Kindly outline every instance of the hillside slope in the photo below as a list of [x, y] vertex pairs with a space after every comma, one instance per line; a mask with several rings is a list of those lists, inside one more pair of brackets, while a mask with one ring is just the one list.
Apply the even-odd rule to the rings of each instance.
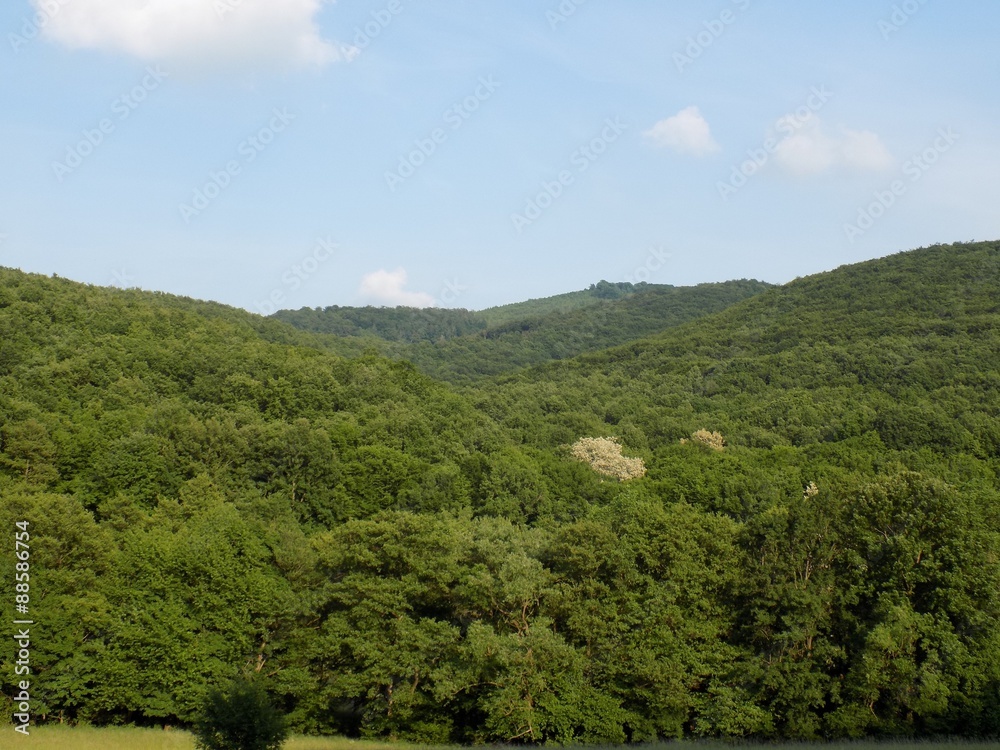
[[347, 307], [305, 308], [277, 311], [272, 317], [304, 330], [344, 337], [366, 337], [401, 343], [431, 342], [480, 332], [490, 327], [518, 320], [539, 318], [549, 314], [577, 310], [628, 297], [639, 292], [662, 287], [648, 284], [612, 283], [602, 281], [588, 289], [475, 311], [463, 309], [395, 307]]
[[661, 285], [642, 282], [635, 284], [628, 282], [610, 282], [603, 280], [596, 284], [592, 284], [588, 289], [541, 298], [532, 299], [484, 309], [478, 313], [490, 327], [527, 319], [537, 319], [553, 313], [567, 313], [584, 309], [594, 305], [627, 298], [639, 293], [670, 288], [669, 285]]
[[[330, 350], [350, 356], [367, 346], [387, 356], [411, 361], [425, 374], [457, 384], [473, 383], [478, 379], [625, 343], [718, 311], [771, 287], [762, 282], [744, 280], [685, 287], [644, 285], [623, 291], [613, 286], [618, 298], [603, 290], [604, 297], [564, 295], [581, 303], [561, 310], [567, 304], [559, 297], [486, 311], [347, 308], [279, 312], [272, 316], [308, 331], [340, 334], [328, 343]], [[524, 314], [552, 307], [552, 311], [533, 317], [511, 318], [514, 310]], [[504, 310], [504, 315], [494, 318], [495, 310]]]
[[[32, 620], [32, 707], [41, 721], [191, 725], [208, 690], [237, 677], [260, 682], [297, 731], [439, 743], [624, 743], [683, 737], [807, 738], [1000, 734], [1000, 242], [926, 248], [791, 282], [629, 344], [453, 387], [371, 352], [347, 359], [328, 350], [338, 340], [214, 304], [0, 270], [0, 528], [30, 532], [30, 578], [19, 595]], [[599, 323], [592, 307], [575, 313], [603, 336], [628, 322], [656, 318], [680, 300], [676, 319], [701, 306], [690, 291], [616, 300]], [[578, 460], [583, 438], [614, 437], [601, 456]], [[0, 653], [2, 695], [13, 695], [13, 652]], [[531, 331], [507, 330], [483, 344], [529, 342]], [[22, 564], [10, 543], [0, 549], [3, 570]], [[603, 459], [630, 468], [620, 479]]]
[[[322, 339], [237, 309], [160, 294], [106, 289], [0, 269], [0, 467], [34, 487], [73, 493], [92, 511], [117, 494], [147, 506], [174, 495], [185, 482], [203, 475], [238, 497], [286, 496], [302, 522], [324, 525], [406, 504], [416, 510], [469, 505], [489, 472], [489, 455], [518, 451], [489, 418], [477, 413], [463, 397], [417, 373], [408, 363], [391, 361], [371, 354], [349, 360], [324, 352]], [[482, 502], [501, 502], [499, 486], [481, 494]], [[420, 483], [434, 482], [436, 500], [424, 505], [429, 490]]]
[[565, 412], [589, 416], [594, 424], [614, 424], [625, 418], [658, 447], [677, 440], [699, 425], [724, 430], [734, 444], [770, 446], [828, 443], [872, 434], [889, 447], [971, 451], [984, 458], [995, 459], [1000, 439], [996, 424], [1000, 379], [1000, 278], [996, 242], [936, 247], [905, 253], [798, 280], [662, 334], [622, 346], [500, 378], [491, 387], [499, 400], [538, 415], [553, 428], [552, 441], [566, 440], [570, 433], [556, 428], [558, 413], [538, 405], [555, 389], [561, 393]]

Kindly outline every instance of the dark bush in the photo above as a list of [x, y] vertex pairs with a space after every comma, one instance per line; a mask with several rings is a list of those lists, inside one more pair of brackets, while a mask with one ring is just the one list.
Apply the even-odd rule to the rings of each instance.
[[242, 680], [235, 680], [225, 692], [214, 688], [207, 696], [202, 714], [195, 729], [198, 747], [204, 750], [276, 750], [280, 748], [287, 736], [284, 717], [271, 703], [266, 691], [258, 685]]

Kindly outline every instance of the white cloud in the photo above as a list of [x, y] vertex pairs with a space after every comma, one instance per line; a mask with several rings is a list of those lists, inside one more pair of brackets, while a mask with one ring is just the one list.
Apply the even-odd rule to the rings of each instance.
[[786, 128], [795, 130], [782, 140], [775, 151], [776, 162], [788, 172], [801, 176], [819, 174], [828, 170], [834, 166], [837, 160], [837, 143], [827, 135], [818, 117], [813, 115], [804, 120], [797, 120], [793, 117], [779, 119], [778, 128], [780, 132], [788, 132]]
[[865, 171], [881, 171], [891, 166], [892, 162], [891, 156], [877, 134], [870, 131], [854, 131], [845, 129], [841, 151], [846, 162], [854, 168]]
[[365, 275], [362, 280], [359, 293], [373, 302], [388, 306], [400, 306], [424, 308], [435, 306], [435, 299], [427, 293], [407, 291], [404, 288], [407, 282], [407, 272], [401, 267], [391, 272], [383, 269]]
[[821, 174], [837, 167], [843, 167], [856, 171], [881, 171], [891, 165], [891, 156], [877, 134], [870, 131], [858, 131], [842, 128], [838, 135], [830, 135], [818, 115], [813, 114], [802, 120], [791, 115], [778, 121], [777, 130], [782, 133], [791, 133], [780, 142], [775, 151], [775, 161], [786, 171], [797, 176], [808, 176]]
[[[48, 20], [44, 32], [48, 38], [68, 47], [126, 53], [141, 60], [157, 62], [181, 70], [265, 68], [322, 65], [338, 60], [349, 60], [358, 53], [354, 48], [333, 44], [320, 37], [315, 18], [323, 0], [66, 0]], [[53, 0], [31, 0], [40, 13]]]
[[711, 135], [710, 127], [697, 106], [689, 106], [673, 116], [656, 123], [650, 130], [645, 131], [643, 135], [652, 141], [657, 147], [669, 148], [678, 152], [699, 156], [717, 152], [720, 148]]

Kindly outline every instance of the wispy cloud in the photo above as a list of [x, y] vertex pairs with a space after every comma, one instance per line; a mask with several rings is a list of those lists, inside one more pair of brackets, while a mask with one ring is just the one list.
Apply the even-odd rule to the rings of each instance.
[[673, 116], [658, 122], [643, 134], [649, 140], [658, 147], [671, 149], [679, 153], [697, 156], [703, 156], [719, 151], [720, 147], [712, 137], [710, 127], [697, 106], [689, 106]]
[[386, 306], [400, 306], [424, 308], [435, 306], [435, 300], [430, 294], [404, 290], [407, 283], [407, 271], [401, 267], [390, 272], [383, 269], [367, 274], [363, 278], [358, 292], [369, 301]]
[[[260, 69], [324, 65], [337, 60], [350, 59], [357, 51], [321, 38], [315, 19], [323, 0], [105, 0], [73, 0], [60, 6], [58, 13], [52, 14], [44, 30], [46, 37], [67, 47], [124, 53], [140, 59], [168, 64], [179, 70]], [[48, 0], [31, 0], [39, 12]]]
[[[775, 152], [775, 161], [784, 171], [797, 176], [818, 175], [839, 167], [855, 171], [882, 171], [892, 164], [891, 156], [878, 135], [870, 131], [861, 131], [844, 128], [832, 135], [817, 115], [812, 115], [806, 119], [787, 123], [787, 130], [792, 131], [778, 146]], [[778, 130], [783, 130], [783, 124], [779, 122]]]

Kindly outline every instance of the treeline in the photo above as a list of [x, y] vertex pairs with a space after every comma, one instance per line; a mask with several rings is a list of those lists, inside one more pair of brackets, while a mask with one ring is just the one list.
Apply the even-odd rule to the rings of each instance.
[[537, 298], [480, 310], [479, 314], [486, 319], [491, 327], [530, 318], [539, 318], [554, 313], [564, 313], [592, 306], [599, 303], [626, 298], [634, 294], [650, 290], [669, 288], [669, 285], [651, 284], [647, 282], [610, 282], [602, 280], [595, 284], [591, 284], [587, 289], [543, 298]]
[[550, 314], [587, 308], [609, 300], [621, 299], [640, 291], [665, 287], [643, 283], [636, 285], [625, 282], [611, 283], [603, 280], [585, 290], [505, 305], [478, 311], [456, 308], [375, 307], [330, 306], [323, 308], [304, 308], [278, 311], [272, 317], [304, 330], [344, 337], [374, 338], [390, 342], [406, 344], [437, 341], [474, 334], [509, 322], [540, 318]]
[[[601, 350], [645, 337], [717, 312], [768, 289], [770, 285], [758, 281], [744, 280], [690, 287], [601, 282], [585, 292], [476, 312], [432, 309], [328, 308], [321, 310], [280, 311], [273, 316], [306, 331], [337, 334], [337, 338], [325, 341], [327, 349], [351, 357], [366, 345], [384, 355], [412, 362], [422, 373], [456, 384], [470, 384], [493, 376]], [[366, 328], [347, 326], [347, 320], [364, 320]], [[526, 315], [531, 310], [546, 314]], [[515, 318], [514, 310], [524, 316]]]
[[375, 338], [391, 342], [412, 343], [423, 341], [434, 341], [472, 334], [485, 330], [488, 326], [487, 320], [475, 312], [463, 309], [393, 307], [352, 307], [331, 306], [324, 308], [302, 308], [298, 310], [283, 310], [273, 314], [273, 318], [290, 324], [303, 330], [343, 337]]
[[461, 308], [366, 307], [334, 306], [277, 311], [272, 317], [302, 330], [341, 337], [364, 338], [404, 344], [439, 341], [476, 334], [492, 328], [522, 321], [537, 321], [548, 315], [585, 309], [613, 300], [623, 299], [639, 292], [673, 288], [665, 285], [635, 284], [624, 282], [612, 283], [603, 280], [585, 290], [474, 311]]
[[[1000, 314], [997, 242], [924, 249], [794, 282], [639, 342], [455, 389], [372, 353], [347, 359], [330, 354], [324, 338], [223, 306], [0, 271], [0, 529], [30, 521], [33, 710], [42, 721], [189, 725], [208, 690], [242, 674], [264, 686], [297, 731], [442, 742], [623, 742], [683, 736], [781, 738], [1000, 733]], [[604, 479], [572, 456], [569, 445], [586, 436], [613, 436], [647, 467], [646, 476], [623, 483]], [[12, 696], [12, 655], [0, 653], [4, 694]], [[699, 429], [720, 433], [713, 448], [691, 437]], [[0, 556], [12, 570], [12, 544]]]
[[2, 518], [33, 517], [39, 636], [35, 653], [39, 695], [50, 720], [190, 722], [207, 687], [240, 670], [263, 682], [298, 730], [439, 742], [621, 742], [680, 736], [818, 737], [875, 734], [985, 734], [1000, 730], [997, 619], [996, 544], [981, 507], [940, 482], [904, 472], [858, 488], [842, 487], [788, 500], [746, 523], [635, 490], [571, 523], [534, 528], [470, 514], [388, 512], [307, 535], [273, 503], [242, 513], [205, 480], [188, 483], [176, 500], [97, 522], [70, 496], [9, 494]]

